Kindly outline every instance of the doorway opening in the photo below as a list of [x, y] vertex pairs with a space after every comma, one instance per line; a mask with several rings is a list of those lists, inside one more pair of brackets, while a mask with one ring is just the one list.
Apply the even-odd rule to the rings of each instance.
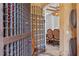
[[59, 40], [60, 36], [60, 24], [59, 11], [59, 4], [55, 3], [57, 4], [53, 3], [48, 4], [45, 8], [44, 11], [45, 15], [44, 13], [45, 17], [45, 32], [46, 46], [46, 53], [52, 55], [59, 55], [59, 49], [60, 43], [59, 45], [60, 39]]

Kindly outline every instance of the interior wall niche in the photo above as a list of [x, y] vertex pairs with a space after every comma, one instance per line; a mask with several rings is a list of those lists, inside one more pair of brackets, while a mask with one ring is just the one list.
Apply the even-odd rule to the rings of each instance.
[[72, 9], [70, 15], [70, 21], [69, 19], [70, 24], [71, 34], [72, 36], [70, 40], [70, 55], [72, 56], [76, 56], [77, 54], [77, 16], [76, 9]]
[[77, 19], [76, 21], [77, 18], [76, 9], [72, 9], [70, 15], [70, 25], [72, 28], [76, 28], [77, 26]]

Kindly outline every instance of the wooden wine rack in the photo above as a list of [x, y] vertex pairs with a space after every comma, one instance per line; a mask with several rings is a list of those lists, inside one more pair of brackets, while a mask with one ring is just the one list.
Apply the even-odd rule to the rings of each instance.
[[32, 32], [33, 34], [31, 35], [35, 37], [32, 39], [35, 39], [35, 49], [37, 49], [36, 54], [38, 54], [43, 51], [45, 50], [45, 21], [43, 15], [43, 9], [39, 6], [32, 5], [31, 8], [31, 12], [32, 26]]
[[31, 26], [30, 11], [30, 4], [28, 3], [22, 3], [24, 4], [18, 3], [2, 3], [4, 4], [0, 4], [0, 13], [1, 11], [0, 16], [0, 55], [5, 56], [27, 56], [32, 55], [31, 40]]

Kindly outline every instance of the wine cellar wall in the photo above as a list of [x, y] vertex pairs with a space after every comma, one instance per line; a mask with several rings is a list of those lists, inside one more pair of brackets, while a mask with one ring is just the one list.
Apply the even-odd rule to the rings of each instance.
[[32, 36], [34, 36], [35, 43], [34, 41], [35, 45], [35, 46], [36, 52], [35, 50], [36, 54], [42, 53], [41, 52], [45, 51], [45, 21], [43, 15], [43, 10], [40, 6], [32, 5], [31, 8], [31, 12], [32, 26]]
[[[1, 16], [0, 19], [0, 31], [1, 29], [0, 33], [1, 31], [0, 38], [0, 42], [1, 40], [0, 45], [0, 51], [3, 53], [0, 53], [0, 55], [7, 56], [27, 56], [32, 55], [31, 40], [31, 26], [30, 11], [30, 4], [28, 3], [24, 4], [26, 3], [20, 4], [22, 3], [2, 3], [4, 4], [0, 4], [0, 8], [1, 6], [0, 10], [1, 14], [0, 15]], [[4, 18], [1, 18], [2, 17]]]

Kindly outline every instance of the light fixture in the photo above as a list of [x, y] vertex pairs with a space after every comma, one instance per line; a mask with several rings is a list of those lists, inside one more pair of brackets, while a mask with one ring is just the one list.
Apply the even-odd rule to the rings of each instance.
[[52, 15], [55, 16], [59, 16], [59, 12], [53, 12]]

